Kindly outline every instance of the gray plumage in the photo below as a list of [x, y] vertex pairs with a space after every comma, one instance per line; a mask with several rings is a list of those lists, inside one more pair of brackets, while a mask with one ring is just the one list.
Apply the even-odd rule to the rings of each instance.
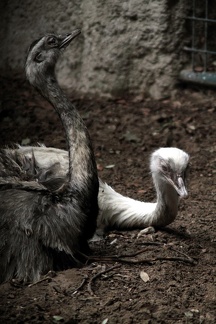
[[79, 114], [60, 88], [55, 77], [55, 66], [61, 52], [80, 31], [76, 29], [73, 33], [65, 36], [49, 34], [34, 42], [30, 47], [26, 62], [26, 76], [30, 83], [53, 105], [61, 120], [65, 130], [68, 146], [69, 157], [68, 176], [52, 177], [58, 167], [58, 162], [45, 170], [38, 170], [37, 161], [32, 152], [31, 158], [27, 158], [21, 153], [6, 149], [0, 151], [0, 282], [16, 278], [24, 282], [37, 281], [41, 275], [51, 270], [64, 269], [76, 263], [80, 252], [86, 251], [88, 245], [87, 241], [91, 238], [95, 230], [98, 212], [98, 204], [97, 200], [98, 190], [98, 181], [97, 170], [90, 138], [87, 130]]

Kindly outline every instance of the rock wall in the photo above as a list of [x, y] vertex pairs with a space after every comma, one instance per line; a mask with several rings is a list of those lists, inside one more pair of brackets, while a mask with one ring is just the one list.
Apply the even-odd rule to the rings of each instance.
[[184, 18], [188, 11], [188, 1], [184, 0], [130, 0], [126, 1], [112, 0], [60, 0], [35, 1], [25, 0], [0, 0], [0, 37], [1, 41], [0, 54], [0, 69], [4, 74], [13, 71], [23, 71], [26, 50], [32, 41], [47, 32], [67, 33], [76, 28], [82, 28], [82, 33], [67, 50], [58, 67], [58, 72], [61, 83], [73, 88], [77, 92], [102, 96], [118, 97], [127, 95], [140, 96], [148, 94], [157, 99], [167, 96], [173, 88], [180, 70], [185, 60], [185, 56], [182, 50], [184, 40], [186, 35]]

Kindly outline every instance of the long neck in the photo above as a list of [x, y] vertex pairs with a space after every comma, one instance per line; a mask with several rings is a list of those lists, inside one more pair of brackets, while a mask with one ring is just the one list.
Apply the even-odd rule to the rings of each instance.
[[178, 205], [179, 199], [176, 191], [169, 183], [159, 180], [159, 182], [153, 174], [153, 179], [156, 190], [157, 196], [157, 203], [155, 204], [155, 208], [153, 212], [147, 216], [150, 222], [151, 220], [151, 225], [155, 226], [159, 226], [159, 227], [168, 225], [169, 224], [174, 220], [177, 214], [178, 210]]
[[154, 226], [159, 227], [166, 226], [174, 220], [177, 214], [178, 206], [178, 197], [174, 190], [169, 185], [165, 186], [161, 183], [155, 183], [157, 195], [157, 203], [149, 203], [143, 202], [126, 197], [123, 196], [116, 192], [106, 184], [100, 183], [99, 202], [99, 207], [100, 211], [98, 222], [98, 227], [116, 227], [120, 229], [135, 228], [144, 228], [148, 226]]
[[73, 183], [74, 185], [78, 184], [80, 186], [82, 183], [86, 185], [86, 180], [93, 175], [97, 174], [93, 150], [92, 147], [88, 132], [79, 114], [75, 108], [60, 88], [54, 76], [48, 78], [43, 87], [39, 89], [42, 95], [53, 105], [61, 120], [65, 130], [68, 147], [69, 155], [69, 182]]

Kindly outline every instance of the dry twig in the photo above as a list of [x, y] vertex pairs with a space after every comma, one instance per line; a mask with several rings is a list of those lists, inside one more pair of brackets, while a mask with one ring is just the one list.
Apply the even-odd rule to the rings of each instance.
[[56, 276], [56, 272], [51, 270], [46, 274], [46, 275], [45, 277], [33, 283], [28, 285], [28, 287], [31, 287], [40, 283], [44, 281], [48, 280], [49, 283], [52, 279], [53, 278]]
[[[176, 257], [154, 257], [156, 258], [144, 259], [119, 259], [118, 261], [121, 262], [131, 264], [129, 263], [136, 264], [148, 263], [150, 264], [156, 261], [178, 261], [193, 264], [193, 265], [196, 264], [196, 261], [190, 258]], [[118, 260], [114, 260], [116, 261]]]
[[191, 260], [191, 263], [196, 263], [196, 261], [185, 253], [181, 251], [177, 250], [174, 248], [172, 247], [174, 246], [169, 246], [169, 247], [171, 250], [176, 252], [184, 256], [189, 260]]
[[93, 281], [97, 279], [100, 276], [104, 274], [120, 267], [122, 266], [119, 264], [117, 265], [115, 265], [105, 270], [101, 271], [92, 277], [89, 281], [87, 288], [89, 292], [91, 295], [95, 295], [92, 289], [92, 285]]
[[[133, 259], [131, 260], [127, 258], [132, 258], [147, 251], [147, 249], [145, 248], [134, 253], [121, 255], [117, 256], [113, 256], [97, 257], [92, 256], [88, 257], [88, 261], [97, 261], [114, 262], [131, 263], [135, 264], [144, 263], [151, 263], [157, 261], [161, 261], [165, 260], [170, 261], [178, 261], [192, 264], [196, 264], [196, 261], [184, 253], [176, 250], [174, 250], [185, 256], [184, 258], [178, 257], [157, 257], [149, 259], [141, 259], [135, 260]], [[159, 245], [163, 245], [161, 244], [156, 244]]]
[[53, 278], [48, 276], [46, 277], [45, 277], [33, 283], [28, 285], [29, 288], [38, 284], [47, 280], [49, 283], [52, 279]]
[[84, 277], [84, 278], [81, 283], [77, 288], [72, 291], [72, 294], [74, 294], [83, 287], [86, 282], [88, 277]]

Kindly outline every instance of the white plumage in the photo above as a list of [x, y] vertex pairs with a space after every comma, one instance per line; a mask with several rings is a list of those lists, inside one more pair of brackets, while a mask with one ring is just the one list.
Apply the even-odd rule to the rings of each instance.
[[108, 227], [112, 227], [120, 229], [145, 228], [150, 226], [159, 227], [165, 226], [173, 222], [176, 217], [178, 210], [179, 197], [187, 197], [187, 191], [185, 185], [186, 171], [188, 166], [189, 158], [188, 154], [181, 150], [176, 148], [160, 148], [151, 155], [150, 168], [157, 195], [157, 201], [154, 203], [143, 202], [126, 197], [116, 192], [109, 186], [100, 181], [99, 197], [98, 195], [100, 212], [98, 222], [101, 226]]

